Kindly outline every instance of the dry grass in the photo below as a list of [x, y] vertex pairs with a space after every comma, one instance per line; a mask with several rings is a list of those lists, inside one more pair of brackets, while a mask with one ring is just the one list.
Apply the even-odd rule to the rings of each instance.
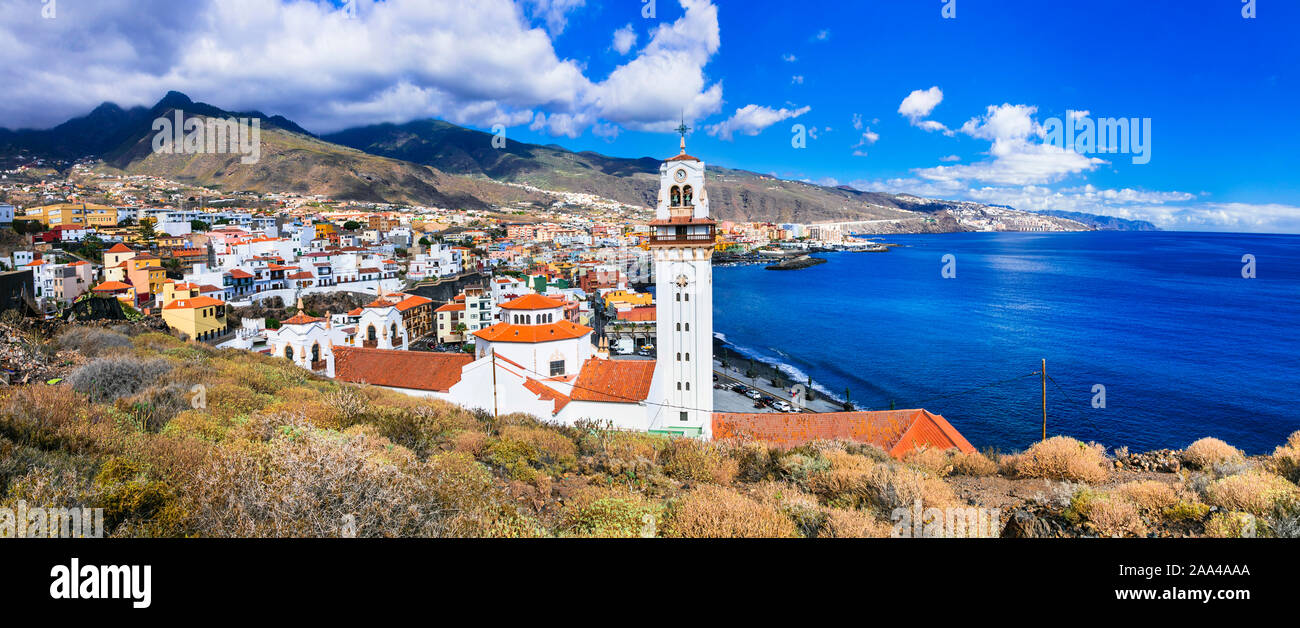
[[1120, 486], [1116, 489], [1117, 493], [1134, 504], [1145, 514], [1150, 516], [1162, 513], [1167, 509], [1176, 505], [1180, 501], [1176, 492], [1169, 484], [1153, 480], [1132, 482]]
[[1296, 483], [1300, 483], [1300, 430], [1291, 434], [1286, 443], [1276, 449], [1268, 461], [1268, 469]]
[[1300, 488], [1279, 476], [1259, 470], [1253, 470], [1214, 481], [1205, 490], [1205, 499], [1208, 504], [1228, 510], [1244, 511], [1260, 517], [1271, 514], [1276, 507], [1297, 499]]
[[1073, 438], [1058, 436], [1035, 444], [1022, 454], [1007, 457], [1003, 460], [1010, 472], [1021, 477], [1092, 483], [1104, 482], [1109, 474], [1104, 448], [1096, 444], [1085, 444]]
[[954, 468], [951, 459], [951, 451], [929, 447], [920, 447], [908, 452], [903, 459], [906, 464], [930, 473], [938, 477], [944, 477], [951, 473]]
[[703, 483], [709, 482], [725, 486], [730, 485], [735, 479], [739, 471], [739, 463], [728, 454], [726, 445], [702, 442], [693, 439], [680, 438], [672, 440], [664, 453], [663, 469], [668, 476], [684, 482]]
[[1233, 511], [1231, 512], [1217, 512], [1210, 516], [1205, 525], [1205, 535], [1212, 538], [1250, 538], [1256, 536], [1257, 519], [1247, 512]]
[[793, 521], [773, 506], [762, 504], [729, 488], [712, 485], [702, 485], [688, 492], [669, 506], [663, 531], [665, 536], [689, 538], [792, 538], [799, 535]]
[[1241, 451], [1221, 440], [1216, 438], [1203, 438], [1193, 443], [1182, 452], [1182, 461], [1193, 468], [1204, 469], [1211, 469], [1216, 465], [1223, 464], [1240, 463], [1244, 461], [1244, 456]]
[[979, 452], [965, 453], [958, 452], [954, 454], [951, 460], [954, 475], [958, 475], [978, 477], [985, 477], [995, 475], [998, 471], [998, 464], [985, 455]]
[[835, 538], [888, 538], [892, 536], [892, 526], [888, 523], [880, 520], [865, 511], [832, 508], [825, 511], [825, 521], [819, 535], [824, 537]]
[[1136, 504], [1119, 493], [1099, 492], [1086, 489], [1076, 494], [1070, 506], [1068, 517], [1081, 519], [1100, 536], [1117, 538], [1124, 537], [1145, 537], [1148, 533], [1148, 528], [1142, 517]]

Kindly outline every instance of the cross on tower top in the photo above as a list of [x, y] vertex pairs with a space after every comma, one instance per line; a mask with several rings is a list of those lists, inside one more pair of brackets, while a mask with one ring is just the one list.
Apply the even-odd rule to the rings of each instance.
[[680, 126], [674, 130], [681, 135], [681, 148], [682, 154], [685, 154], [685, 137], [692, 129], [685, 124], [684, 113]]

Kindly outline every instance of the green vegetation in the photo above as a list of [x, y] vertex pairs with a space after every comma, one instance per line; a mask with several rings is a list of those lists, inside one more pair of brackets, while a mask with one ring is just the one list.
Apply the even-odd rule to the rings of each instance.
[[11, 348], [59, 369], [48, 383], [0, 388], [0, 507], [17, 503], [104, 507], [108, 535], [123, 537], [274, 537], [359, 536], [568, 537], [886, 537], [896, 508], [962, 508], [981, 503], [1000, 503], [1005, 524], [1017, 513], [1062, 536], [1289, 536], [1300, 532], [1300, 489], [1288, 477], [1300, 434], [1272, 455], [1201, 470], [1156, 474], [1120, 469], [1100, 447], [1061, 437], [1041, 443], [1020, 454], [1004, 455], [918, 449], [897, 461], [875, 446], [825, 440], [782, 451], [757, 442], [713, 443], [618, 431], [594, 421], [561, 428], [521, 414], [497, 417], [378, 388], [343, 384], [320, 378], [282, 359], [188, 342], [135, 325], [116, 328], [66, 327], [51, 336], [37, 329], [19, 331]]

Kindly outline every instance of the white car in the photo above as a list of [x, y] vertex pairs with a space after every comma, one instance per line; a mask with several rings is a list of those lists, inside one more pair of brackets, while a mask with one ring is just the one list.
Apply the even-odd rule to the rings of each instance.
[[762, 394], [755, 390], [749, 390], [746, 394], [746, 396], [756, 401], [762, 399]]
[[793, 408], [790, 404], [784, 401], [778, 401], [773, 404], [773, 407], [780, 412], [792, 412]]

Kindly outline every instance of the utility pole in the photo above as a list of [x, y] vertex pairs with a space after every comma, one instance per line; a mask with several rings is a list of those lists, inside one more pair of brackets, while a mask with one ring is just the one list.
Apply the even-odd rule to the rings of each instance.
[[1042, 435], [1042, 439], [1044, 442], [1047, 438], [1047, 392], [1046, 383], [1047, 379], [1046, 368], [1046, 362], [1043, 358], [1040, 374], [1042, 397], [1042, 414], [1043, 418]]
[[494, 412], [493, 414], [494, 418], [499, 418], [497, 382], [496, 364], [495, 357], [495, 351], [493, 350], [491, 354], [491, 362], [493, 386], [494, 408]]

